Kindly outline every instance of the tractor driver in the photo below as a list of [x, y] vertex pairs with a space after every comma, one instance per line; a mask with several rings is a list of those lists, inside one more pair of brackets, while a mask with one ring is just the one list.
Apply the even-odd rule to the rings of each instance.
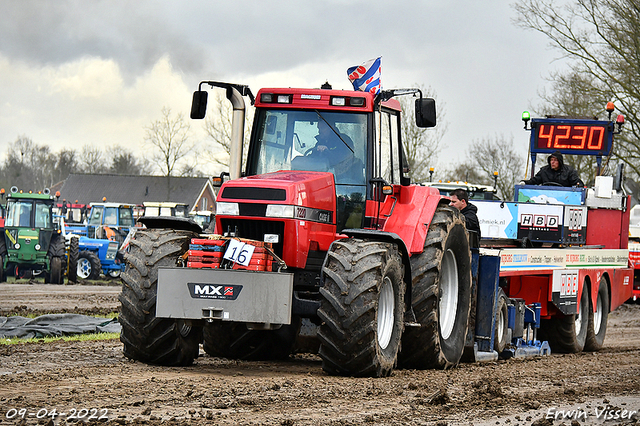
[[542, 185], [549, 183], [565, 187], [578, 186], [585, 186], [574, 167], [564, 164], [562, 154], [558, 151], [554, 151], [547, 159], [548, 164], [540, 169], [533, 178], [521, 181], [521, 184], [534, 185]]
[[314, 150], [317, 155], [322, 156], [328, 160], [331, 166], [333, 166], [345, 160], [349, 155], [353, 155], [354, 144], [351, 138], [345, 134], [339, 132], [325, 121], [320, 119], [318, 123], [318, 135], [315, 137], [317, 142]]

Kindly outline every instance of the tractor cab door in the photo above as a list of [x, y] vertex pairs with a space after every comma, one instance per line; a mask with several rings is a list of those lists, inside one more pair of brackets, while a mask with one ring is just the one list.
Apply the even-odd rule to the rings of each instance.
[[400, 138], [400, 116], [398, 111], [383, 108], [374, 113], [375, 118], [372, 147], [369, 151], [371, 156], [370, 160], [373, 165], [368, 188], [365, 227], [376, 229], [382, 229], [387, 218], [392, 214], [397, 199], [395, 194], [401, 184], [403, 166], [404, 162]]

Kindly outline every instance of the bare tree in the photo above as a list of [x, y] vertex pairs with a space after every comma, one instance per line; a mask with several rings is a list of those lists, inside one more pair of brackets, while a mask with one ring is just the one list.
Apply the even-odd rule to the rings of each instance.
[[[405, 96], [397, 98], [400, 102], [404, 113], [402, 116], [402, 139], [405, 152], [410, 169], [409, 176], [413, 182], [426, 182], [429, 178], [429, 168], [437, 163], [438, 154], [440, 150], [440, 142], [447, 129], [447, 123], [443, 122], [445, 114], [444, 104], [439, 104], [437, 110], [437, 127], [428, 129], [417, 127], [415, 123], [415, 116], [413, 113], [415, 106], [415, 98]], [[419, 87], [423, 93], [423, 97], [436, 97], [435, 91], [431, 87], [425, 88], [419, 85], [413, 87]]]
[[111, 165], [109, 168], [109, 173], [124, 175], [146, 175], [151, 173], [151, 168], [144, 158], [140, 160], [129, 150], [118, 145], [107, 147], [106, 156], [111, 159]]
[[585, 92], [603, 105], [608, 100], [614, 100], [617, 107], [627, 118], [626, 132], [618, 136], [613, 155], [614, 159], [627, 163], [627, 171], [632, 171], [636, 176], [640, 175], [640, 88], [637, 83], [640, 79], [640, 16], [640, 4], [635, 0], [606, 1], [602, 0], [574, 0], [564, 5], [559, 5], [552, 0], [524, 0], [514, 5], [518, 15], [516, 22], [521, 27], [538, 31], [548, 36], [552, 44], [571, 64], [572, 74], [581, 76], [589, 90]]
[[[231, 103], [224, 97], [216, 92], [210, 104], [213, 111], [207, 115], [204, 125], [204, 129], [214, 144], [204, 150], [205, 155], [209, 160], [223, 169], [228, 171], [231, 148], [232, 108]], [[254, 108], [247, 106], [245, 118], [245, 128], [243, 140], [243, 170], [246, 163], [251, 129], [251, 124], [254, 114]]]
[[41, 191], [65, 179], [69, 173], [77, 168], [76, 161], [76, 150], [64, 149], [57, 153], [52, 153], [49, 147], [36, 144], [29, 138], [23, 135], [18, 137], [14, 143], [9, 145], [5, 159], [0, 170], [0, 181], [3, 188], [15, 186], [22, 190]]
[[78, 164], [81, 171], [88, 173], [100, 174], [106, 172], [108, 167], [105, 164], [102, 149], [99, 147], [88, 144], [85, 144], [82, 148], [80, 152]]
[[[442, 172], [437, 174], [438, 178], [436, 181], [441, 181], [445, 182], [454, 181], [461, 181], [479, 184], [489, 184], [485, 175], [481, 172], [477, 166], [476, 161], [468, 160], [457, 164], [453, 169], [449, 170], [446, 169]], [[490, 183], [492, 186], [493, 182]]]
[[70, 173], [78, 171], [77, 156], [77, 152], [72, 149], [63, 149], [56, 154], [52, 154], [52, 158], [54, 161], [45, 165], [50, 169], [51, 181], [51, 186], [66, 179]]
[[[513, 136], [508, 139], [502, 135], [496, 136], [474, 141], [468, 150], [466, 156], [466, 161], [453, 169], [445, 172], [445, 176], [452, 181], [462, 180], [474, 184], [495, 185], [500, 198], [504, 200], [512, 200], [514, 193], [514, 185], [524, 178], [525, 160], [514, 148]], [[495, 176], [498, 172], [496, 181]]]
[[497, 136], [497, 135], [492, 138], [486, 138], [472, 143], [469, 152], [468, 157], [475, 160], [478, 167], [484, 177], [484, 181], [491, 185], [494, 185], [494, 173], [498, 171], [498, 177], [496, 185], [500, 198], [507, 200], [513, 199], [514, 189], [514, 185], [520, 181], [524, 176], [525, 159], [514, 148], [514, 139], [512, 135], [508, 140], [503, 135]]
[[181, 112], [174, 117], [172, 117], [170, 108], [164, 107], [162, 110], [162, 117], [146, 128], [145, 143], [155, 148], [156, 151], [152, 154], [152, 159], [157, 165], [164, 176], [172, 176], [178, 163], [189, 155], [195, 149], [194, 145], [190, 140], [190, 124], [186, 122]]

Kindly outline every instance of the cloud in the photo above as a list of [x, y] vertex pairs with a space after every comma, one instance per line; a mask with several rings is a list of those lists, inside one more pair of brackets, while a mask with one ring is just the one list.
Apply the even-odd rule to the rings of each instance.
[[[382, 82], [385, 87], [410, 87], [415, 83], [433, 87], [438, 96], [438, 106], [446, 104], [448, 131], [444, 136], [441, 157], [447, 165], [461, 160], [470, 141], [494, 134], [514, 134], [526, 153], [526, 139], [518, 117], [535, 97], [551, 60], [544, 48], [547, 42], [542, 36], [513, 27], [509, 5], [455, 0], [444, 2], [333, 0], [240, 0], [232, 2], [110, 1], [53, 1], [24, 0], [0, 2], [0, 71], [3, 79], [0, 94], [0, 156], [8, 143], [23, 134], [56, 150], [64, 146], [79, 148], [85, 143], [120, 144], [139, 152], [145, 126], [158, 117], [163, 106], [188, 115], [191, 94], [201, 80], [218, 80], [250, 85], [255, 94], [260, 87], [318, 87], [327, 80], [337, 89], [350, 89], [345, 69], [369, 59], [383, 56]], [[205, 143], [200, 123], [191, 123], [195, 134]]]

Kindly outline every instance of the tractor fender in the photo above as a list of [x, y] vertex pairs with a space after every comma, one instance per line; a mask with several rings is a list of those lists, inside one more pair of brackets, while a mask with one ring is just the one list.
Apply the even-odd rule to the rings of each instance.
[[402, 258], [402, 262], [405, 268], [404, 279], [406, 286], [405, 304], [410, 308], [411, 300], [411, 284], [412, 280], [411, 265], [409, 253], [405, 243], [397, 234], [378, 230], [368, 229], [343, 229], [340, 233], [349, 237], [393, 243], [397, 246]]
[[192, 219], [188, 218], [169, 216], [145, 216], [138, 218], [138, 221], [150, 229], [168, 229], [189, 231], [200, 234], [203, 233], [202, 228]]
[[406, 187], [400, 187], [397, 195], [388, 199], [385, 204], [390, 205], [397, 197], [397, 202], [388, 213], [388, 217], [380, 231], [396, 234], [403, 240], [409, 252], [412, 256], [423, 251], [427, 234], [437, 208], [442, 204], [449, 204], [450, 200], [442, 196], [436, 188], [426, 186], [413, 185]]

